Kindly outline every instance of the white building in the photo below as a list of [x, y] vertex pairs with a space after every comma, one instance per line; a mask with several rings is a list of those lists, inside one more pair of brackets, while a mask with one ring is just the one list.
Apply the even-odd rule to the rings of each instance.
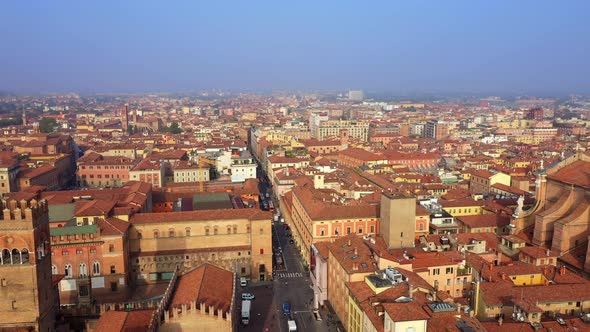
[[257, 165], [254, 160], [251, 154], [247, 151], [241, 151], [239, 156], [232, 156], [230, 169], [232, 182], [243, 182], [248, 179], [252, 178], [256, 178]]

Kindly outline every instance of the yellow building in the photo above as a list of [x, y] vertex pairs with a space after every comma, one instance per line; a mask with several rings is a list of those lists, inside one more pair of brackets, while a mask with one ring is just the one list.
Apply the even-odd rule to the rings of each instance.
[[[342, 322], [348, 322], [349, 303], [346, 283], [363, 281], [366, 276], [374, 274], [377, 269], [374, 259], [370, 259], [372, 254], [368, 247], [364, 244], [363, 239], [353, 235], [350, 235], [339, 238], [328, 246], [329, 251], [328, 262], [328, 300], [337, 315]], [[356, 314], [353, 318], [357, 323], [360, 319]]]
[[132, 228], [130, 232], [129, 242], [133, 268], [136, 272], [136, 280], [141, 283], [152, 283], [170, 279], [176, 267], [186, 270], [205, 262], [211, 262], [231, 271], [235, 271], [241, 277], [247, 277], [253, 280], [269, 280], [272, 273], [272, 248], [271, 213], [252, 209], [234, 209], [230, 210], [203, 210], [199, 211], [137, 214], [131, 218]]
[[471, 199], [461, 199], [459, 200], [448, 201], [446, 200], [439, 200], [438, 202], [443, 208], [443, 210], [455, 217], [461, 216], [465, 216], [482, 215], [483, 211], [482, 201], [478, 201]]

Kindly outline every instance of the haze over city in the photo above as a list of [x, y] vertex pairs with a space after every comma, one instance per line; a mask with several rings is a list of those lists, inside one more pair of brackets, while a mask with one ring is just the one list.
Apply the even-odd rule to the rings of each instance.
[[60, 92], [102, 93], [109, 92], [180, 92], [214, 88], [244, 90], [306, 90], [363, 89], [376, 92], [417, 93], [560, 94], [590, 92], [587, 37], [590, 33], [587, 17], [590, 7], [588, 1], [486, 1], [381, 1], [369, 2], [335, 1], [300, 1], [289, 3], [270, 1], [185, 1], [169, 3], [150, 1], [102, 1], [91, 4], [67, 1], [50, 1], [29, 2], [16, 1], [5, 3], [0, 14], [0, 29], [3, 33], [3, 47], [0, 53], [0, 91], [22, 94]]
[[588, 1], [260, 1], [55, 1], [4, 1], [0, 17], [0, 332], [377, 332], [545, 332], [590, 331], [590, 88]]

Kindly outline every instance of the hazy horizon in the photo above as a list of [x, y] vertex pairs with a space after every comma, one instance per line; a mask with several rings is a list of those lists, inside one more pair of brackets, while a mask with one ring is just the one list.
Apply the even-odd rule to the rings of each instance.
[[54, 92], [107, 93], [183, 92], [214, 89], [235, 90], [362, 90], [402, 94], [533, 94], [556, 95], [571, 93], [590, 94], [590, 67], [587, 62], [589, 47], [585, 37], [590, 36], [590, 25], [586, 18], [590, 5], [585, 1], [553, 2], [546, 1], [442, 2], [435, 1], [354, 3], [346, 1], [298, 2], [289, 4], [272, 2], [181, 2], [169, 4], [146, 1], [105, 1], [98, 3], [56, 1], [35, 3], [14, 2], [6, 3], [0, 17], [4, 48], [0, 55], [0, 91], [29, 94]]

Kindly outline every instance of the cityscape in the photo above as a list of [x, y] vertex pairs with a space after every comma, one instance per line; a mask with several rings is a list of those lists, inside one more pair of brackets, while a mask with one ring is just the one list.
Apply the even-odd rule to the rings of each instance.
[[[565, 4], [538, 2], [479, 4], [402, 3], [289, 5], [268, 4], [124, 3], [107, 2], [99, 4], [12, 4], [0, 19], [10, 49], [0, 55], [0, 331], [176, 332], [185, 331], [453, 332], [590, 331], [590, 67], [579, 37], [590, 34], [584, 1]], [[455, 47], [476, 37], [485, 48]], [[529, 26], [541, 18], [552, 18], [538, 31]]]

